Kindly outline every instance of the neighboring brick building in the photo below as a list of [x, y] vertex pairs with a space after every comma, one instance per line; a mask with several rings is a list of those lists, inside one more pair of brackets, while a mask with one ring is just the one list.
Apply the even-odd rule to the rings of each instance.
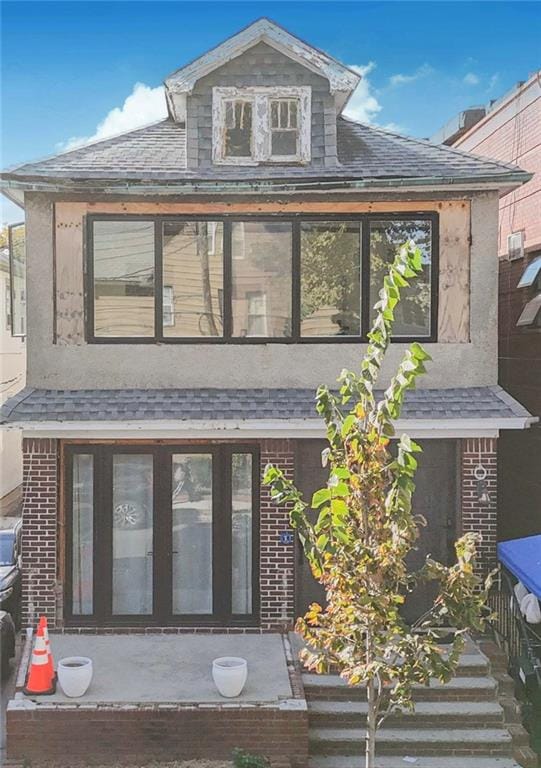
[[[467, 110], [454, 120], [434, 139], [456, 148], [501, 161], [515, 163], [534, 175], [530, 181], [500, 198], [498, 247], [499, 267], [499, 383], [533, 414], [541, 418], [541, 69], [487, 108], [475, 108]], [[499, 443], [500, 497], [499, 534], [502, 539], [541, 532], [541, 425], [525, 432], [506, 432]]]

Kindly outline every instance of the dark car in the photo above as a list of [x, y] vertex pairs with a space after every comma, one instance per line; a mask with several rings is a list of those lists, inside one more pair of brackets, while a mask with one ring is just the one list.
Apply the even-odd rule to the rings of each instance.
[[15, 654], [15, 645], [16, 633], [15, 626], [10, 614], [5, 611], [0, 611], [0, 675], [3, 680], [10, 673], [10, 662]]
[[17, 629], [21, 626], [21, 589], [22, 583], [21, 564], [21, 541], [22, 529], [20, 519], [6, 518], [0, 518], [0, 611], [4, 611], [10, 614]]

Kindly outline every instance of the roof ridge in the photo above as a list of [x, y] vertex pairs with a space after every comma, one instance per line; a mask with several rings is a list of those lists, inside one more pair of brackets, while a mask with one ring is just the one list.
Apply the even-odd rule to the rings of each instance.
[[104, 144], [118, 139], [122, 137], [131, 135], [139, 131], [146, 130], [154, 126], [169, 122], [173, 125], [178, 125], [180, 129], [184, 125], [175, 122], [169, 116], [160, 120], [153, 121], [129, 130], [111, 135], [104, 138], [94, 140], [73, 148], [64, 150], [46, 155], [39, 158], [11, 166], [3, 170], [2, 173], [11, 173], [27, 166], [37, 164], [60, 157], [91, 148], [99, 144]]
[[463, 150], [445, 145], [433, 143], [428, 139], [424, 139], [396, 132], [383, 127], [358, 121], [346, 116], [339, 114], [337, 118], [373, 131], [379, 133], [394, 137], [400, 140], [413, 143], [432, 148], [443, 153], [452, 153], [464, 158], [477, 160], [490, 163], [496, 166], [503, 167], [509, 170], [518, 171], [522, 170], [519, 166], [490, 158], [491, 157], [476, 154]]

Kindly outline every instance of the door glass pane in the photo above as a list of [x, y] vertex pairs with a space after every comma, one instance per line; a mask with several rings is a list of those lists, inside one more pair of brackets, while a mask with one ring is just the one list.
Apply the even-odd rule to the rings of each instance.
[[223, 334], [222, 306], [221, 297], [223, 286], [223, 223], [210, 221], [198, 222], [166, 222], [163, 226], [163, 323], [164, 335], [170, 337], [186, 337], [219, 336]]
[[252, 454], [233, 454], [232, 459], [232, 614], [252, 614]]
[[213, 614], [213, 603], [212, 580], [213, 575], [212, 556], [212, 454], [175, 454], [172, 458], [172, 522], [173, 614]]
[[406, 241], [411, 239], [422, 250], [423, 268], [418, 276], [409, 280], [410, 286], [401, 290], [401, 300], [394, 310], [395, 320], [393, 328], [393, 336], [429, 336], [431, 332], [430, 322], [431, 318], [431, 222], [424, 220], [386, 220], [386, 221], [370, 221], [370, 294], [371, 322], [375, 317], [374, 305], [378, 300], [379, 292], [383, 286], [383, 280], [396, 254], [397, 249]]
[[237, 337], [289, 337], [291, 333], [292, 255], [292, 225], [288, 222], [233, 222], [232, 227], [232, 291], [233, 335]]
[[93, 613], [93, 456], [85, 454], [74, 454], [73, 459], [72, 484], [72, 609], [73, 615], [89, 615]]
[[93, 256], [94, 282], [94, 334], [100, 337], [145, 337], [154, 335], [154, 222], [122, 221], [98, 221], [94, 223], [93, 236], [94, 243]]
[[361, 302], [360, 281], [361, 247], [361, 222], [340, 222], [305, 222], [301, 224], [301, 335], [305, 337], [317, 336], [360, 335]]
[[152, 602], [153, 541], [153, 455], [126, 454], [118, 455], [113, 456], [113, 613], [117, 615], [132, 614], [152, 614]]

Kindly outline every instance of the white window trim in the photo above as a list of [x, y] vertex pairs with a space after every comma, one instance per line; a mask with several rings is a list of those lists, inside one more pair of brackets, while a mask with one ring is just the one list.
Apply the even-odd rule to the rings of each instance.
[[[212, 125], [213, 159], [214, 164], [233, 165], [256, 165], [263, 163], [309, 162], [311, 157], [311, 88], [307, 86], [292, 87], [283, 86], [279, 87], [214, 87], [212, 98]], [[299, 100], [299, 132], [298, 153], [290, 156], [271, 156], [271, 144], [270, 101], [276, 98], [294, 98]], [[225, 101], [237, 99], [252, 102], [253, 126], [252, 157], [225, 157], [224, 127], [225, 123]]]

